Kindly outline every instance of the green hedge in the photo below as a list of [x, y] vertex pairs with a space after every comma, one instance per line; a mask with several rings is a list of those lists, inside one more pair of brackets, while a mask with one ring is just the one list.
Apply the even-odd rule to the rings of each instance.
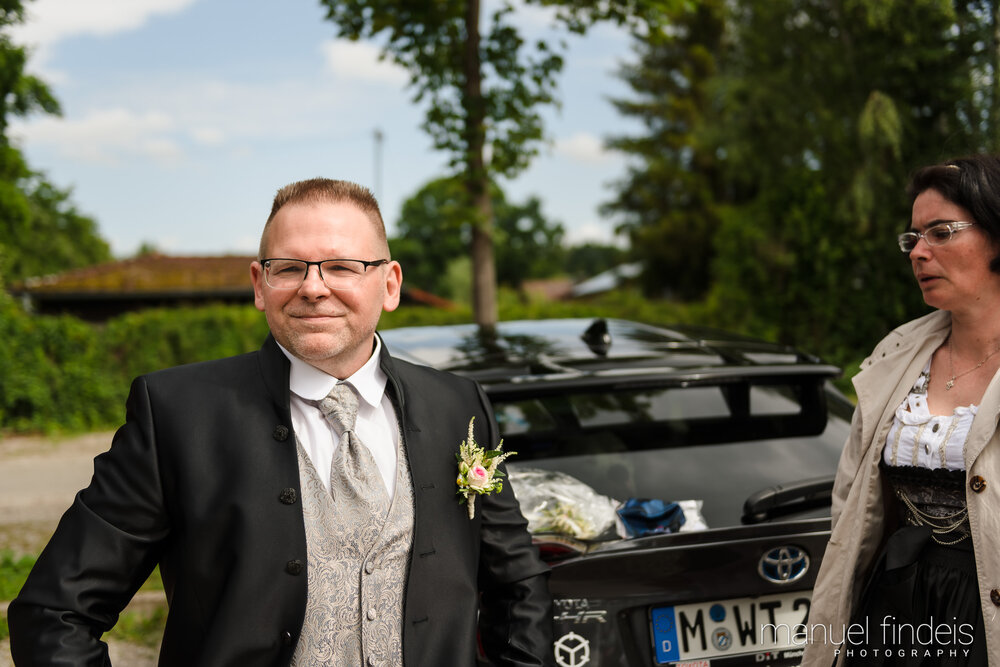
[[220, 305], [193, 308], [153, 309], [129, 313], [109, 321], [102, 329], [103, 349], [107, 361], [120, 376], [128, 380], [139, 375], [167, 367], [239, 354], [258, 349], [268, 332], [266, 322], [262, 314], [251, 306], [224, 306]]
[[[98, 326], [67, 316], [34, 316], [25, 314], [8, 296], [0, 295], [0, 361], [0, 433], [77, 432], [117, 427], [124, 418], [124, 402], [131, 380], [138, 375], [163, 368], [256, 350], [268, 333], [264, 316], [250, 305], [145, 310], [121, 316]], [[701, 304], [688, 305], [647, 300], [636, 292], [625, 291], [587, 302], [540, 302], [528, 300], [511, 291], [500, 291], [500, 320], [535, 319], [550, 317], [618, 317], [656, 324], [686, 323], [717, 325], [708, 306]], [[469, 309], [449, 311], [410, 306], [383, 315], [380, 328], [472, 322]], [[809, 350], [823, 356], [824, 350]], [[853, 353], [855, 359], [866, 351]]]
[[124, 419], [124, 402], [132, 377], [158, 369], [257, 349], [267, 333], [266, 324], [261, 314], [251, 307], [216, 306], [141, 311], [116, 318], [103, 325], [94, 325], [69, 316], [29, 316], [8, 298], [0, 297], [0, 338], [6, 342], [0, 350], [0, 432], [12, 433], [48, 432], [80, 432], [117, 426]]
[[9, 300], [0, 300], [0, 338], [5, 342], [0, 348], [0, 422], [4, 431], [66, 430], [79, 431], [108, 425], [122, 409], [114, 406], [121, 396], [119, 377], [109, 365], [102, 338], [94, 327], [72, 317], [29, 317]]

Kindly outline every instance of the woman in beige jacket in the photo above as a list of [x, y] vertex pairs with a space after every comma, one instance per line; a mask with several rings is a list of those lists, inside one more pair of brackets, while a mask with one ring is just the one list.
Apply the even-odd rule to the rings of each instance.
[[840, 462], [833, 494], [833, 529], [814, 590], [803, 665], [1000, 665], [1000, 372], [1000, 157], [973, 156], [918, 170], [909, 186], [913, 202], [911, 227], [899, 239], [901, 250], [907, 253], [925, 302], [938, 310], [896, 329], [880, 342], [853, 381], [858, 399], [851, 432]]

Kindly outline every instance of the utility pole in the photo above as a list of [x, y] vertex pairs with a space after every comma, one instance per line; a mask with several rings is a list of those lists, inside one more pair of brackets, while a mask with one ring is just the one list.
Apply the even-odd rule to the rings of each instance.
[[374, 195], [381, 205], [382, 185], [382, 147], [384, 135], [379, 127], [375, 127], [373, 135], [374, 141]]

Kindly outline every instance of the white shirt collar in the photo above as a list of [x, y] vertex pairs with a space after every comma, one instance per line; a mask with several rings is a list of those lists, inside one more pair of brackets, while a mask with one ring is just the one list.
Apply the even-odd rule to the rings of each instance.
[[[340, 380], [298, 358], [279, 344], [277, 345], [289, 360], [291, 365], [289, 380], [289, 388], [292, 393], [307, 401], [317, 401], [323, 399]], [[378, 407], [381, 403], [388, 377], [381, 369], [379, 362], [382, 344], [379, 337], [375, 336], [375, 348], [369, 360], [351, 376], [343, 381], [353, 386], [363, 400], [372, 407]]]

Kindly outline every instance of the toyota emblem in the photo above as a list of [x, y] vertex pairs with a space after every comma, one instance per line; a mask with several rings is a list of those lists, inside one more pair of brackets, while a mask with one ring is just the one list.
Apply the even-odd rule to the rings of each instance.
[[761, 577], [769, 582], [781, 584], [793, 582], [804, 576], [809, 569], [810, 561], [809, 555], [805, 550], [795, 546], [780, 546], [767, 552], [759, 559], [758, 570]]

